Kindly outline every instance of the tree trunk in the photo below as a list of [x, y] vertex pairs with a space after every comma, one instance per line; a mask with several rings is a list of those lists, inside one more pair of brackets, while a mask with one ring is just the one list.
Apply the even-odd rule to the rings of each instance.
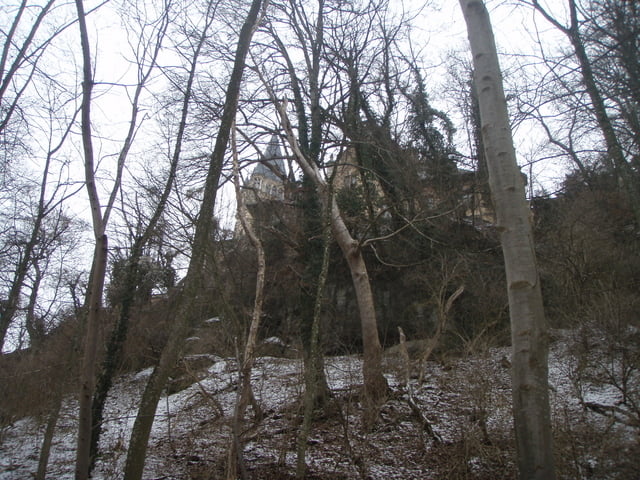
[[496, 49], [488, 12], [481, 0], [459, 0], [466, 21], [473, 58], [484, 144], [491, 188], [495, 205], [505, 264], [512, 333], [512, 373], [513, 407], [519, 473], [522, 480], [555, 480], [548, 387], [548, 350], [545, 318], [533, 244], [529, 207], [526, 201], [522, 176], [517, 165]]
[[78, 433], [76, 457], [76, 468], [75, 472], [76, 480], [87, 479], [91, 462], [90, 455], [90, 448], [92, 417], [91, 410], [92, 401], [95, 385], [95, 368], [97, 352], [98, 330], [98, 325], [102, 308], [102, 296], [106, 271], [107, 255], [107, 237], [104, 235], [96, 240], [92, 272], [91, 276], [92, 280], [89, 293], [89, 308], [86, 321], [85, 341], [83, 351], [79, 405]]
[[330, 209], [330, 219], [333, 235], [341, 249], [350, 271], [355, 292], [360, 316], [363, 348], [363, 395], [364, 423], [366, 427], [371, 426], [376, 419], [379, 406], [384, 402], [388, 389], [388, 384], [382, 373], [382, 348], [379, 340], [374, 300], [366, 264], [363, 257], [360, 243], [352, 237], [342, 217], [337, 202], [329, 193], [328, 185], [321, 175], [316, 165], [306, 158], [299, 148], [286, 112], [286, 102], [282, 104], [276, 101], [276, 106], [289, 143], [295, 155], [297, 163], [313, 181], [319, 196], [323, 203], [323, 208]]
[[[319, 238], [323, 228], [321, 224], [322, 213], [319, 199], [312, 179], [303, 173], [301, 201], [303, 234], [300, 247], [304, 270], [302, 274], [302, 282], [304, 286], [301, 290], [299, 303], [301, 322], [301, 332], [305, 378], [317, 378], [317, 383], [314, 404], [318, 406], [325, 403], [330, 393], [325, 374], [323, 356], [318, 343], [318, 356], [314, 360], [311, 351], [311, 334], [315, 320], [314, 312], [318, 289], [318, 279], [321, 275], [322, 243]], [[319, 0], [314, 38], [309, 30], [311, 49], [311, 68], [308, 74], [311, 105], [311, 117], [307, 116], [300, 83], [295, 71], [295, 68], [284, 44], [275, 31], [270, 32], [286, 63], [291, 86], [298, 124], [299, 145], [303, 154], [317, 165], [319, 161], [322, 132], [322, 117], [319, 105], [319, 81], [320, 55], [323, 45], [323, 0]], [[310, 372], [311, 367], [314, 371]]]
[[263, 0], [253, 0], [240, 33], [232, 72], [228, 84], [221, 122], [205, 182], [205, 189], [196, 227], [192, 256], [185, 281], [185, 288], [180, 300], [180, 307], [167, 343], [161, 354], [159, 363], [154, 370], [144, 391], [131, 436], [124, 474], [125, 480], [140, 480], [143, 472], [148, 442], [158, 402], [166, 381], [180, 354], [182, 346], [198, 317], [198, 305], [197, 296], [202, 286], [203, 272], [207, 252], [209, 248], [213, 225], [213, 214], [218, 186], [225, 154], [237, 105], [246, 58], [262, 4]]
[[[304, 266], [299, 304], [301, 320], [301, 337], [303, 349], [304, 377], [314, 384], [313, 407], [324, 407], [330, 394], [324, 367], [324, 358], [322, 349], [321, 332], [319, 326], [321, 313], [318, 309], [322, 302], [323, 283], [327, 274], [323, 271], [325, 251], [327, 247], [324, 232], [327, 228], [323, 224], [324, 217], [316, 189], [313, 181], [308, 175], [304, 175], [301, 202], [303, 229], [303, 237], [301, 241], [301, 255]], [[309, 389], [310, 383], [306, 382], [305, 388]]]
[[76, 0], [76, 5], [83, 59], [83, 72], [81, 116], [81, 125], [83, 146], [85, 177], [85, 183], [90, 203], [95, 241], [95, 246], [86, 305], [88, 307], [80, 382], [78, 431], [75, 474], [76, 480], [85, 480], [89, 478], [91, 426], [91, 403], [95, 385], [95, 367], [97, 351], [98, 329], [106, 270], [108, 242], [105, 232], [105, 217], [102, 213], [95, 180], [91, 119], [91, 108], [93, 83], [90, 47], [84, 9], [82, 0]]
[[[42, 224], [47, 214], [48, 207], [45, 199], [45, 195], [49, 181], [49, 172], [53, 153], [60, 145], [53, 150], [49, 151], [44, 167], [42, 179], [40, 185], [39, 199], [36, 213], [33, 219], [33, 225], [29, 239], [25, 245], [19, 262], [16, 268], [9, 292], [6, 300], [0, 302], [0, 354], [2, 351], [8, 330], [18, 310], [24, 282], [30, 267], [34, 262], [34, 251], [40, 239]], [[39, 286], [35, 285], [33, 289], [37, 290]], [[38, 272], [38, 278], [41, 278]]]
[[[92, 402], [92, 430], [90, 450], [91, 464], [89, 469], [93, 469], [98, 449], [102, 426], [104, 408], [107, 396], [112, 384], [113, 377], [122, 354], [122, 350], [127, 337], [131, 311], [133, 307], [139, 264], [145, 246], [148, 242], [156, 228], [164, 211], [175, 180], [187, 118], [193, 81], [195, 74], [198, 57], [202, 46], [206, 38], [206, 32], [211, 23], [208, 16], [207, 22], [197, 45], [191, 64], [183, 101], [180, 121], [168, 176], [162, 193], [151, 218], [142, 235], [136, 239], [132, 247], [125, 276], [124, 297], [121, 302], [117, 320], [108, 342], [105, 356], [98, 378]], [[128, 138], [132, 138], [139, 98], [143, 86], [154, 68], [168, 24], [168, 11], [165, 10], [158, 39], [153, 52], [151, 63], [136, 89]]]
[[626, 159], [610, 118], [607, 112], [605, 103], [594, 77], [593, 70], [580, 34], [575, 0], [569, 0], [571, 24], [568, 34], [579, 62], [585, 87], [591, 101], [597, 121], [606, 143], [607, 149], [607, 155], [613, 163], [613, 168], [629, 198], [630, 204], [636, 220], [636, 224], [640, 227], [640, 193], [638, 189], [638, 184], [633, 171]]
[[331, 234], [329, 217], [325, 214], [322, 238], [323, 243], [322, 254], [322, 263], [318, 277], [311, 326], [308, 338], [308, 350], [305, 354], [305, 369], [304, 373], [305, 383], [304, 408], [302, 424], [298, 435], [297, 452], [296, 478], [303, 479], [306, 471], [306, 446], [311, 426], [314, 407], [325, 400], [325, 392], [329, 391], [323, 366], [323, 354], [320, 348], [319, 340], [320, 334], [320, 324], [325, 286], [328, 274], [330, 256]]
[[36, 308], [40, 286], [43, 278], [43, 273], [37, 261], [36, 260], [33, 264], [34, 271], [32, 288], [26, 310], [25, 321], [25, 326], [29, 337], [30, 345], [32, 350], [38, 350], [41, 346], [46, 335], [46, 331], [43, 318], [36, 313]]
[[[30, 240], [25, 247], [21, 260], [16, 269], [7, 298], [4, 300], [0, 301], [0, 354], [2, 351], [9, 328], [19, 308], [20, 297], [27, 272], [32, 259], [32, 253], [35, 242]], [[32, 239], [37, 236], [37, 230], [32, 231]], [[36, 220], [37, 222], [40, 218], [39, 216]]]
[[363, 351], [363, 403], [366, 425], [372, 425], [377, 415], [378, 407], [383, 403], [388, 391], [388, 384], [382, 373], [382, 348], [379, 340], [375, 308], [375, 304], [367, 269], [359, 242], [352, 238], [342, 218], [336, 200], [331, 198], [331, 222], [333, 234], [347, 262], [351, 275], [356, 295], [361, 324]]
[[[257, 263], [256, 280], [254, 304], [249, 332], [241, 362], [239, 373], [240, 386], [238, 386], [234, 417], [232, 421], [232, 438], [229, 446], [226, 476], [227, 480], [235, 480], [239, 467], [244, 480], [247, 477], [242, 458], [243, 442], [241, 434], [246, 410], [250, 400], [253, 396], [251, 384], [251, 373], [254, 362], [257, 337], [263, 305], [266, 263], [263, 245], [252, 224], [250, 215], [244, 204], [241, 192], [238, 157], [235, 142], [235, 127], [234, 125], [231, 140], [233, 152], [233, 178], [237, 202], [237, 214], [242, 227], [256, 251]], [[260, 417], [262, 413], [258, 410], [255, 416]], [[258, 403], [254, 401], [254, 407]]]
[[61, 390], [57, 392], [54, 392], [55, 398], [53, 402], [52, 407], [49, 413], [39, 457], [37, 472], [35, 478], [37, 480], [45, 480], [52, 442], [61, 409], [63, 395]]

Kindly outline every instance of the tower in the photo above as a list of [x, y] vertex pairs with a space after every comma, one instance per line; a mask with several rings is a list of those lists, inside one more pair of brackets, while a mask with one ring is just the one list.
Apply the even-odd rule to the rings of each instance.
[[[275, 133], [271, 138], [265, 152], [261, 154], [256, 166], [248, 179], [242, 187], [242, 197], [252, 224], [272, 223], [282, 212], [284, 196], [284, 181], [286, 177], [285, 164], [280, 146], [279, 138]], [[235, 233], [236, 237], [244, 235], [240, 222], [236, 222]]]
[[280, 201], [284, 200], [284, 178], [286, 178], [285, 164], [282, 155], [278, 136], [273, 134], [266, 150], [261, 156], [259, 163], [254, 169], [248, 181], [244, 187], [243, 198], [247, 207], [251, 206], [263, 201]]

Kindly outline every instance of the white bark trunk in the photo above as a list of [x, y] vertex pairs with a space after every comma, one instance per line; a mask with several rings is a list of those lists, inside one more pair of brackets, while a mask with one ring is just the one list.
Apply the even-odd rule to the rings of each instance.
[[474, 74], [479, 100], [482, 133], [489, 172], [489, 179], [497, 216], [497, 227], [500, 232], [506, 271], [511, 323], [513, 355], [512, 359], [513, 409], [520, 479], [555, 480], [548, 389], [548, 350], [544, 312], [534, 250], [529, 208], [525, 198], [524, 183], [517, 164], [498, 59], [488, 12], [481, 0], [459, 0], [467, 25], [474, 65]]
[[[231, 140], [233, 164], [233, 179], [237, 203], [237, 216], [245, 233], [256, 250], [257, 265], [255, 295], [254, 304], [249, 331], [240, 368], [239, 377], [240, 383], [236, 400], [232, 425], [232, 438], [229, 446], [226, 476], [227, 480], [236, 480], [239, 468], [243, 478], [247, 478], [243, 466], [242, 453], [242, 444], [241, 432], [246, 410], [250, 400], [253, 396], [251, 384], [251, 373], [254, 362], [258, 333], [263, 303], [266, 265], [264, 247], [253, 226], [251, 216], [244, 203], [240, 186], [239, 163], [236, 145], [235, 126], [235, 121], [231, 133]], [[257, 411], [255, 416], [261, 416], [261, 412]]]

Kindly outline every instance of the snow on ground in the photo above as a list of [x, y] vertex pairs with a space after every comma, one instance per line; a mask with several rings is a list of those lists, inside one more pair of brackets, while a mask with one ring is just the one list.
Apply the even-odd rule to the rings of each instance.
[[[399, 386], [401, 368], [390, 359], [387, 363], [387, 378], [394, 393], [382, 408], [378, 424], [371, 430], [362, 429], [359, 390], [362, 380], [360, 359], [356, 356], [328, 357], [325, 363], [327, 379], [334, 397], [330, 407], [316, 417], [307, 445], [307, 462], [310, 478], [341, 479], [512, 478], [514, 471], [511, 433], [510, 380], [505, 361], [509, 355], [508, 349], [493, 349], [482, 354], [438, 364], [430, 362], [426, 365], [423, 382], [418, 384], [418, 366], [414, 364], [410, 385], [415, 403], [442, 442], [437, 444], [426, 434], [425, 426], [409, 405], [407, 391]], [[230, 432], [229, 423], [237, 393], [237, 361], [210, 356], [210, 367], [198, 373], [200, 380], [160, 401], [150, 441], [144, 479], [221, 478]], [[256, 360], [252, 378], [254, 393], [265, 416], [259, 424], [252, 423], [253, 412], [249, 408], [244, 456], [250, 478], [258, 479], [293, 478], [301, 397], [303, 388], [302, 364], [299, 360], [267, 357]], [[151, 369], [121, 377], [114, 387], [107, 404], [99, 458], [94, 476], [98, 480], [120, 479], [137, 404]], [[42, 419], [24, 418], [0, 432], [0, 480], [31, 479], [36, 469], [44, 428]], [[582, 410], [571, 376], [572, 365], [563, 342], [552, 347], [550, 358], [550, 378], [553, 415], [560, 435], [575, 427], [567, 418], [594, 423], [591, 431], [595, 432], [602, 417]], [[69, 397], [64, 403], [52, 447], [48, 478], [73, 479], [77, 402]], [[562, 478], [625, 478], [592, 475], [603, 460], [591, 457], [586, 446], [575, 457], [575, 468]], [[590, 385], [582, 391], [585, 398], [602, 405], [616, 405], [621, 396], [611, 387]], [[558, 449], [563, 452], [564, 444], [558, 441]], [[633, 443], [633, 431], [626, 436]]]

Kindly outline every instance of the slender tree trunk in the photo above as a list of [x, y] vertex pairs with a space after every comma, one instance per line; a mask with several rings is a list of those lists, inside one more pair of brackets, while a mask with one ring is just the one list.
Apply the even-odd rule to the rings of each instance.
[[[20, 68], [26, 64], [30, 65], [34, 56], [29, 53], [29, 49], [46, 15], [50, 12], [55, 0], [48, 0], [46, 4], [42, 6], [30, 29], [28, 34], [13, 57], [13, 61], [10, 66], [6, 63], [12, 58], [9, 53], [12, 46], [19, 47], [15, 42], [15, 34], [17, 30], [23, 14], [25, 10], [34, 8], [24, 0], [20, 4], [11, 26], [5, 36], [5, 41], [0, 58], [0, 104], [4, 103], [1, 117], [0, 118], [0, 134], [5, 129], [14, 113], [19, 110], [17, 107], [19, 98], [25, 90], [26, 84], [21, 88], [15, 98], [9, 102], [3, 102], [6, 93], [10, 85], [15, 82], [17, 76], [19, 76]], [[30, 82], [31, 76], [28, 76], [29, 80], [26, 82]]]
[[[67, 384], [64, 379], [60, 379], [53, 387], [49, 393], [50, 397], [49, 400], [50, 407], [38, 461], [38, 468], [35, 476], [36, 480], [45, 480], [49, 461], [52, 442], [59, 419]], [[72, 371], [72, 364], [76, 362], [80, 344], [82, 340], [79, 336], [75, 336], [69, 346], [64, 356], [64, 361], [60, 363], [60, 368], [65, 371]], [[76, 379], [69, 379], [67, 381], [73, 381]]]
[[[148, 242], [162, 216], [175, 180], [187, 119], [193, 81], [195, 74], [198, 57], [213, 16], [210, 16], [196, 47], [192, 61], [183, 100], [181, 116], [178, 128], [176, 142], [171, 160], [169, 172], [164, 188], [154, 212], [142, 235], [136, 239], [132, 247], [125, 277], [124, 297], [121, 302], [119, 314], [107, 345], [105, 356], [98, 378], [92, 402], [92, 432], [90, 450], [91, 464], [90, 469], [94, 467], [101, 433], [104, 407], [122, 351], [127, 336], [131, 311], [133, 307], [139, 264], [144, 247]], [[156, 64], [157, 59], [168, 24], [168, 16], [169, 12], [165, 10], [160, 27], [150, 66], [142, 77], [136, 90], [128, 140], [132, 138], [138, 109], [138, 100], [143, 87]], [[126, 141], [125, 145], [131, 142]]]
[[36, 308], [40, 286], [43, 276], [41, 269], [37, 261], [33, 263], [34, 271], [32, 289], [29, 297], [29, 301], [26, 309], [25, 322], [25, 326], [29, 335], [30, 345], [33, 350], [38, 350], [41, 346], [46, 334], [44, 321], [36, 312]]
[[[126, 279], [125, 297], [120, 304], [120, 311], [116, 323], [109, 339], [94, 393], [91, 405], [91, 414], [92, 422], [90, 446], [90, 472], [94, 468], [102, 428], [103, 414], [106, 401], [121, 354], [122, 349], [126, 338], [131, 310], [134, 298], [135, 288], [135, 282], [129, 279], [137, 272], [132, 270], [136, 267], [129, 266]], [[130, 262], [138, 262], [136, 258], [132, 255]]]
[[[63, 131], [58, 143], [49, 150], [44, 163], [43, 172], [40, 184], [39, 198], [36, 212], [33, 218], [33, 225], [30, 236], [21, 253], [20, 260], [16, 268], [9, 292], [6, 300], [0, 302], [0, 352], [1, 354], [7, 332], [17, 312], [24, 282], [29, 269], [34, 262], [33, 257], [34, 251], [41, 239], [41, 226], [46, 216], [53, 211], [55, 192], [59, 188], [54, 186], [54, 193], [47, 198], [47, 190], [51, 183], [49, 175], [52, 162], [56, 154], [62, 146], [75, 123], [76, 115], [74, 114]], [[10, 32], [5, 41], [5, 45], [0, 62], [0, 76], [2, 78], [12, 37], [14, 32]], [[22, 2], [11, 31], [16, 27], [26, 2]], [[32, 39], [27, 39], [19, 55], [23, 56], [25, 50]], [[42, 16], [54, 2], [50, 0], [41, 13]], [[17, 63], [10, 70], [10, 77], [16, 72]], [[33, 26], [35, 30], [42, 19], [40, 17]], [[0, 104], [2, 104], [2, 97], [0, 93]], [[36, 34], [34, 29], [30, 35]], [[16, 57], [16, 62], [20, 63]]]
[[331, 236], [330, 216], [324, 215], [323, 236], [322, 263], [317, 282], [312, 321], [309, 338], [308, 354], [305, 355], [305, 383], [304, 406], [303, 418], [298, 437], [297, 452], [296, 478], [303, 479], [306, 471], [306, 446], [311, 427], [314, 407], [318, 404], [318, 395], [323, 399], [328, 388], [323, 366], [323, 354], [320, 348], [319, 340], [320, 334], [320, 324], [325, 286], [329, 268]]
[[607, 148], [607, 156], [613, 164], [613, 168], [629, 198], [630, 203], [636, 219], [636, 224], [640, 226], [640, 194], [637, 181], [634, 177], [634, 173], [630, 165], [627, 161], [611, 120], [607, 112], [605, 103], [595, 79], [592, 67], [579, 31], [579, 25], [575, 0], [569, 0], [571, 26], [567, 33], [573, 46], [580, 65], [584, 85], [591, 101], [596, 119], [604, 137]]
[[[304, 270], [302, 274], [302, 286], [300, 295], [301, 333], [305, 379], [314, 379], [314, 407], [320, 407], [325, 405], [330, 393], [324, 368], [324, 360], [321, 341], [321, 331], [318, 325], [320, 321], [318, 309], [318, 302], [323, 300], [317, 296], [323, 291], [322, 283], [326, 275], [323, 271], [325, 243], [323, 246], [323, 230], [327, 230], [322, 224], [323, 215], [318, 195], [313, 182], [307, 174], [303, 176], [302, 205], [303, 238], [301, 242], [301, 257], [304, 264]], [[305, 388], [310, 388], [308, 382]]]
[[537, 0], [533, 0], [532, 4], [548, 21], [568, 37], [574, 49], [575, 54], [580, 66], [580, 70], [586, 91], [591, 101], [594, 115], [604, 138], [607, 149], [607, 156], [606, 161], [610, 170], [614, 173], [628, 197], [637, 225], [640, 226], [640, 185], [632, 168], [625, 158], [625, 155], [607, 110], [605, 102], [596, 81], [592, 66], [585, 48], [580, 31], [577, 7], [575, 0], [568, 0], [570, 19], [570, 27], [565, 27], [548, 13]]
[[[301, 242], [301, 255], [304, 265], [302, 276], [303, 287], [300, 294], [301, 331], [305, 377], [315, 377], [318, 382], [314, 401], [316, 406], [324, 404], [330, 393], [325, 374], [323, 356], [320, 350], [317, 360], [312, 360], [311, 346], [311, 333], [315, 319], [314, 314], [318, 278], [320, 277], [322, 250], [321, 242], [318, 238], [322, 230], [320, 219], [322, 218], [320, 202], [312, 179], [303, 173], [302, 185], [302, 213], [303, 235]], [[296, 75], [293, 63], [282, 40], [272, 30], [272, 35], [286, 63], [289, 76], [298, 123], [299, 145], [303, 154], [317, 165], [319, 161], [322, 131], [322, 117], [319, 105], [319, 68], [320, 56], [323, 46], [323, 0], [319, 0], [316, 24], [316, 35], [311, 42], [311, 69], [309, 73], [309, 84], [312, 116], [308, 117], [306, 111], [299, 79]], [[315, 372], [309, 372], [309, 368], [314, 368]], [[309, 120], [312, 126], [309, 130]]]
[[79, 412], [75, 476], [76, 480], [85, 480], [89, 478], [91, 426], [91, 402], [95, 386], [95, 368], [97, 351], [98, 325], [102, 304], [103, 289], [106, 272], [108, 242], [105, 232], [105, 219], [107, 215], [102, 213], [95, 180], [91, 120], [91, 108], [93, 83], [90, 48], [84, 9], [82, 0], [76, 0], [76, 4], [83, 58], [83, 90], [81, 110], [81, 123], [84, 159], [85, 181], [90, 204], [95, 240], [95, 246], [87, 302], [88, 310], [85, 331], [85, 339], [80, 381]]
[[228, 84], [221, 122], [205, 182], [205, 189], [196, 227], [192, 255], [177, 316], [167, 343], [161, 354], [159, 363], [154, 370], [144, 391], [131, 436], [124, 474], [125, 480], [141, 480], [143, 472], [148, 442], [158, 402], [166, 381], [180, 354], [184, 341], [198, 319], [198, 294], [203, 284], [206, 253], [210, 248], [210, 241], [213, 228], [213, 214], [218, 186], [225, 154], [237, 105], [246, 58], [259, 15], [264, 0], [253, 0], [240, 33], [232, 72]]
[[97, 352], [98, 330], [98, 325], [102, 308], [102, 295], [106, 270], [108, 244], [106, 234], [97, 239], [95, 248], [89, 296], [89, 308], [86, 321], [81, 378], [79, 405], [78, 436], [76, 456], [76, 480], [86, 479], [89, 477], [91, 428], [92, 421], [91, 408], [95, 384], [95, 369]]
[[6, 300], [0, 303], [0, 353], [2, 350], [8, 329], [11, 324], [18, 309], [23, 286], [24, 282], [30, 266], [33, 262], [33, 253], [38, 243], [41, 232], [40, 229], [47, 213], [47, 203], [45, 199], [47, 187], [49, 183], [49, 172], [53, 154], [61, 145], [60, 143], [57, 147], [49, 152], [44, 166], [42, 179], [40, 185], [39, 200], [30, 237], [23, 249], [20, 261], [17, 266], [8, 296]]
[[522, 176], [517, 165], [497, 54], [489, 15], [483, 2], [479, 0], [459, 0], [466, 21], [473, 58], [484, 144], [489, 173], [489, 178], [497, 215], [497, 226], [500, 233], [506, 272], [512, 336], [512, 373], [513, 407], [519, 473], [522, 480], [555, 480], [548, 387], [548, 349], [545, 319], [530, 222], [530, 213], [526, 200]]
[[62, 391], [54, 392], [55, 398], [50, 412], [49, 413], [39, 457], [37, 472], [35, 478], [37, 480], [45, 480], [52, 442], [59, 416], [62, 404]]
[[19, 308], [20, 299], [24, 282], [31, 259], [31, 255], [35, 244], [30, 241], [26, 246], [22, 255], [22, 259], [17, 268], [6, 300], [0, 301], [0, 354], [2, 351], [8, 330]]
[[[254, 230], [249, 213], [244, 204], [240, 187], [239, 177], [239, 164], [235, 141], [235, 126], [233, 126], [231, 142], [233, 151], [233, 177], [237, 203], [238, 218], [250, 242], [256, 251], [257, 263], [255, 295], [249, 333], [247, 338], [239, 372], [240, 381], [232, 423], [232, 438], [229, 447], [226, 480], [236, 480], [238, 468], [240, 468], [242, 479], [246, 478], [242, 454], [243, 450], [242, 427], [249, 402], [253, 396], [251, 384], [251, 374], [255, 356], [255, 351], [263, 304], [266, 265], [264, 248], [260, 239]], [[261, 412], [257, 411], [257, 417], [261, 416]], [[257, 402], [253, 402], [257, 407]]]

